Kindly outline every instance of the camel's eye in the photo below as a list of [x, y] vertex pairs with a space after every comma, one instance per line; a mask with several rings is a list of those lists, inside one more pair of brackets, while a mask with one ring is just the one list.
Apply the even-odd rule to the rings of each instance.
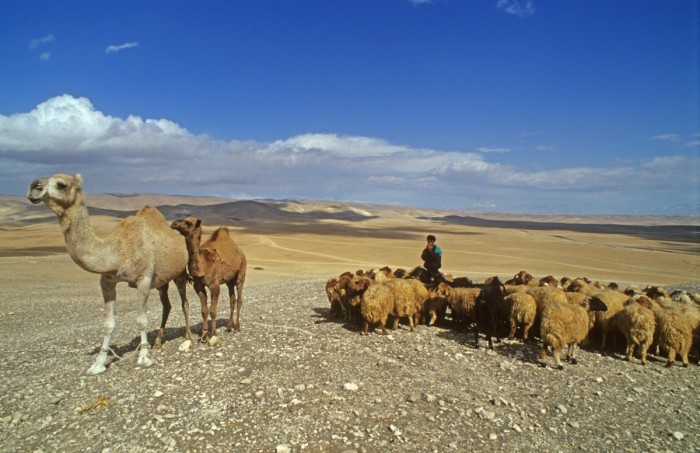
[[61, 191], [64, 191], [68, 186], [66, 183], [62, 182], [57, 182], [56, 185], [57, 189]]

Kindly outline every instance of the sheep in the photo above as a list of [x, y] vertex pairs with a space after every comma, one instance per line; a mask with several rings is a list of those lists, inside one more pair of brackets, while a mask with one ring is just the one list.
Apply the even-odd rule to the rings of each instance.
[[[579, 292], [588, 295], [594, 295], [602, 300], [607, 307], [607, 311], [595, 311], [595, 329], [601, 332], [601, 342], [600, 349], [604, 351], [608, 335], [616, 333], [618, 330], [617, 326], [613, 319], [616, 314], [623, 309], [625, 303], [630, 297], [622, 292], [609, 289], [595, 282], [589, 283], [584, 279], [578, 278], [573, 281], [566, 291], [571, 292]], [[615, 338], [613, 335], [613, 349], [615, 346]]]
[[496, 336], [500, 342], [499, 323], [499, 313], [502, 307], [506, 289], [502, 282], [495, 276], [486, 280], [481, 291], [476, 299], [475, 308], [475, 319], [476, 323], [475, 334], [475, 346], [478, 350], [479, 344], [479, 335], [482, 331], [487, 337], [490, 349], [493, 349], [493, 345], [492, 336]]
[[523, 339], [525, 342], [528, 338], [528, 333], [535, 321], [537, 306], [535, 300], [531, 295], [524, 292], [515, 292], [504, 297], [504, 302], [506, 313], [510, 327], [509, 340], [514, 339], [517, 327], [521, 325], [523, 332]]
[[667, 309], [658, 304], [654, 304], [652, 310], [656, 319], [658, 334], [658, 346], [667, 353], [668, 360], [665, 366], [668, 368], [672, 367], [675, 362], [676, 354], [681, 356], [683, 367], [687, 367], [689, 364], [688, 356], [693, 342], [693, 327], [686, 317], [679, 311], [672, 309], [674, 308]]
[[387, 335], [386, 327], [386, 322], [394, 307], [394, 295], [392, 290], [386, 285], [381, 283], [372, 285], [366, 290], [362, 296], [360, 306], [361, 315], [364, 319], [363, 334], [368, 335], [369, 324], [379, 323], [383, 334]]
[[594, 296], [585, 298], [583, 305], [567, 303], [552, 303], [546, 306], [543, 311], [540, 329], [540, 335], [542, 339], [542, 349], [540, 355], [540, 362], [542, 366], [546, 366], [547, 347], [551, 347], [553, 360], [556, 367], [561, 370], [564, 368], [560, 358], [562, 350], [568, 345], [568, 358], [571, 364], [577, 364], [575, 357], [576, 346], [584, 340], [588, 334], [591, 325], [589, 311], [604, 311], [608, 308], [600, 299]]
[[532, 275], [523, 270], [513, 276], [513, 278], [506, 281], [504, 285], [525, 285], [534, 286], [535, 282]]
[[390, 314], [395, 318], [394, 327], [397, 327], [399, 319], [407, 316], [411, 332], [413, 332], [415, 323], [429, 295], [428, 291], [419, 281], [411, 279], [390, 279], [383, 282], [373, 284], [363, 294], [360, 304], [360, 311], [365, 321], [363, 328], [364, 335], [368, 334], [369, 323], [379, 323], [384, 334], [386, 334], [386, 320]]
[[652, 310], [654, 302], [646, 296], [640, 296], [635, 298], [630, 298], [622, 310], [615, 315], [613, 319], [619, 329], [625, 337], [627, 345], [625, 360], [630, 361], [633, 355], [635, 347], [639, 350], [642, 365], [646, 364], [647, 351], [654, 339], [654, 335], [656, 327], [656, 319]]
[[394, 308], [391, 314], [394, 316], [394, 328], [398, 327], [398, 323], [401, 318], [408, 317], [410, 329], [412, 333], [415, 325], [419, 324], [420, 320], [420, 315], [426, 302], [429, 298], [429, 293], [425, 286], [419, 281], [415, 279], [394, 279], [389, 280], [384, 283], [392, 289], [395, 297]]
[[340, 293], [339, 294], [338, 287], [338, 278], [329, 278], [326, 283], [325, 288], [328, 299], [331, 305], [330, 311], [330, 315], [336, 317], [343, 317], [343, 311]]
[[437, 323], [441, 323], [445, 320], [448, 304], [448, 300], [442, 297], [434, 297], [431, 292], [431, 297], [426, 301], [423, 312], [426, 320], [426, 324], [429, 326], [435, 325]]
[[445, 283], [440, 283], [431, 293], [431, 297], [435, 299], [441, 299], [446, 300], [451, 310], [452, 320], [461, 325], [469, 325], [474, 318], [474, 312], [476, 303], [476, 299], [481, 291], [481, 288], [455, 288]]
[[539, 280], [539, 286], [551, 286], [555, 287], [560, 286], [560, 281], [551, 275], [547, 275], [549, 276], [544, 277]]
[[360, 277], [354, 275], [351, 277], [346, 274], [342, 274], [337, 280], [335, 290], [339, 296], [341, 305], [345, 313], [345, 317], [347, 321], [355, 321], [360, 319], [360, 302], [363, 294], [371, 284], [371, 280], [364, 275]]

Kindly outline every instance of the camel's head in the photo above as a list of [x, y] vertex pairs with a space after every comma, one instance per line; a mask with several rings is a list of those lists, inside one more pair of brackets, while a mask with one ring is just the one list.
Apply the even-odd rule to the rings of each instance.
[[185, 237], [187, 238], [192, 237], [196, 234], [197, 230], [201, 231], [201, 220], [191, 216], [184, 219], [173, 221], [171, 225], [171, 228], [177, 231]]
[[48, 178], [42, 178], [36, 179], [30, 184], [27, 197], [33, 204], [37, 204], [43, 201], [47, 205], [58, 214], [62, 213], [65, 209], [75, 204], [78, 194], [81, 190], [82, 182], [82, 176], [78, 174], [71, 176], [64, 174], [55, 174]]

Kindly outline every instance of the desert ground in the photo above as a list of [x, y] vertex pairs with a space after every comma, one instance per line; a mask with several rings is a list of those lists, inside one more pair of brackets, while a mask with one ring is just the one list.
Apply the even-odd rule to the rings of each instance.
[[[3, 360], [0, 366], [0, 451], [257, 451], [529, 451], [534, 450], [699, 451], [700, 383], [697, 361], [688, 368], [663, 369], [664, 358], [653, 358], [647, 366], [621, 361], [619, 352], [582, 351], [581, 364], [561, 371], [537, 366], [538, 344], [505, 341], [493, 351], [473, 348], [472, 333], [455, 330], [451, 325], [420, 327], [412, 334], [403, 326], [386, 337], [375, 333], [365, 338], [356, 327], [329, 317], [324, 280], [348, 270], [418, 266], [427, 233], [435, 234], [444, 253], [443, 272], [480, 281], [495, 274], [506, 279], [522, 269], [538, 277], [583, 277], [626, 285], [696, 288], [700, 275], [700, 219], [694, 218], [627, 216], [544, 216], [436, 211], [389, 206], [311, 201], [247, 201], [158, 195], [87, 194], [93, 228], [105, 235], [123, 218], [146, 204], [159, 207], [169, 221], [192, 214], [203, 220], [206, 234], [225, 224], [248, 258], [241, 332], [222, 333], [218, 347], [196, 344], [183, 350], [184, 324], [176, 291], [170, 289], [173, 306], [163, 349], [151, 351], [155, 364], [147, 368], [136, 367], [135, 294], [129, 287], [118, 285], [117, 326], [112, 345], [123, 358], [113, 360], [105, 373], [94, 377], [85, 374], [99, 348], [103, 316], [98, 276], [82, 271], [67, 255], [56, 217], [45, 205], [32, 206], [23, 196], [0, 196], [0, 348]], [[149, 332], [154, 335], [162, 311], [154, 291], [149, 302]], [[202, 329], [197, 299], [189, 287], [189, 313], [195, 335]], [[229, 314], [226, 302], [219, 303], [220, 327]]]

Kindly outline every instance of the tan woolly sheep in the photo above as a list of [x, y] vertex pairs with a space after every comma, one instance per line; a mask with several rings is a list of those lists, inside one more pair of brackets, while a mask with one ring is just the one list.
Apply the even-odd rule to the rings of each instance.
[[391, 314], [394, 316], [394, 328], [398, 327], [399, 320], [402, 318], [408, 318], [409, 322], [410, 330], [414, 331], [414, 326], [418, 324], [420, 320], [420, 315], [426, 302], [430, 298], [429, 293], [425, 286], [419, 281], [415, 279], [392, 279], [382, 283], [389, 287], [393, 292], [395, 298], [394, 303], [394, 308]]
[[504, 306], [510, 327], [510, 331], [508, 337], [511, 341], [515, 336], [517, 327], [522, 327], [523, 335], [523, 340], [527, 340], [529, 331], [535, 321], [537, 306], [535, 300], [531, 295], [524, 292], [515, 292], [504, 297]]
[[588, 334], [590, 327], [589, 311], [603, 311], [608, 309], [601, 300], [594, 296], [586, 299], [583, 305], [564, 303], [553, 303], [546, 306], [542, 314], [540, 329], [540, 335], [542, 339], [542, 349], [540, 355], [541, 366], [546, 366], [547, 347], [551, 347], [554, 364], [559, 369], [563, 369], [561, 362], [561, 351], [568, 346], [568, 358], [571, 364], [577, 364], [575, 357], [576, 346], [584, 340]]
[[360, 309], [364, 322], [363, 331], [364, 335], [368, 335], [369, 325], [379, 323], [383, 334], [386, 335], [386, 322], [394, 307], [394, 295], [392, 290], [386, 285], [379, 283], [370, 286], [364, 293], [361, 299]]
[[[625, 293], [603, 287], [595, 283], [588, 283], [583, 279], [578, 279], [574, 280], [568, 288], [567, 292], [577, 292], [589, 295], [593, 295], [601, 299], [607, 307], [607, 311], [596, 311], [594, 329], [601, 332], [601, 350], [605, 349], [607, 337], [619, 331], [614, 320], [615, 315], [623, 309], [625, 302], [630, 298]], [[613, 347], [615, 337], [613, 335]]]
[[433, 298], [441, 298], [447, 301], [450, 308], [453, 321], [461, 325], [468, 326], [474, 319], [475, 301], [481, 291], [481, 288], [452, 288], [449, 284], [441, 283], [430, 293]]
[[665, 366], [670, 368], [675, 362], [676, 354], [680, 355], [684, 368], [689, 365], [688, 355], [692, 345], [693, 337], [693, 329], [690, 322], [680, 313], [672, 309], [666, 309], [654, 303], [652, 310], [655, 315], [658, 333], [658, 344], [661, 349], [667, 353], [668, 360]]
[[615, 315], [614, 321], [619, 329], [625, 337], [627, 344], [625, 360], [631, 360], [636, 346], [639, 352], [642, 365], [646, 364], [647, 351], [654, 339], [654, 334], [656, 327], [656, 319], [652, 310], [654, 302], [646, 296], [640, 296], [635, 298], [631, 298], [625, 305], [623, 309]]

